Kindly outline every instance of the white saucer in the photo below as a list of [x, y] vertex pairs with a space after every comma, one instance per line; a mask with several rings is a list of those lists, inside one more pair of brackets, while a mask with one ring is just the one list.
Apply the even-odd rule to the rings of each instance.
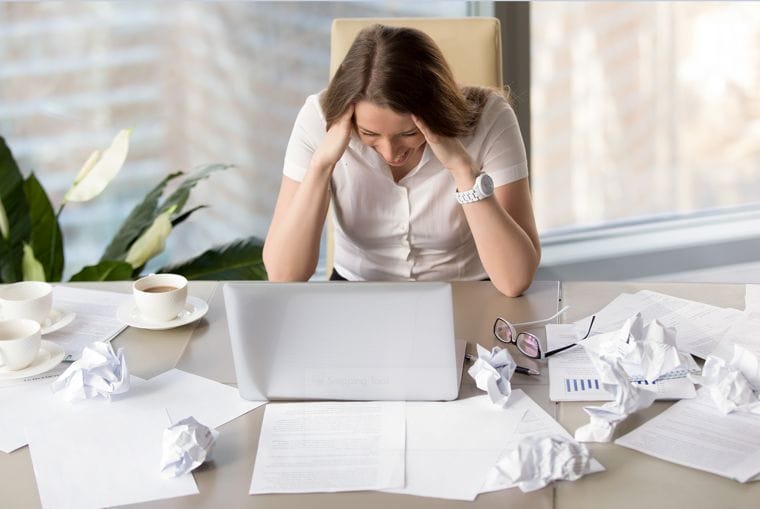
[[0, 367], [0, 381], [18, 379], [37, 375], [48, 371], [61, 363], [65, 355], [63, 348], [56, 344], [50, 341], [42, 340], [40, 349], [34, 361], [30, 365], [23, 369], [19, 370], [8, 370], [4, 367]]
[[[66, 326], [72, 322], [76, 316], [76, 313], [58, 308], [53, 308], [46, 319], [41, 325], [41, 334], [44, 335], [58, 330]], [[4, 319], [0, 313], [0, 320]]]
[[133, 301], [125, 303], [118, 308], [117, 313], [117, 318], [122, 322], [130, 326], [143, 329], [159, 330], [163, 330], [177, 327], [191, 323], [203, 317], [208, 310], [208, 304], [203, 300], [192, 296], [188, 296], [185, 307], [179, 315], [173, 319], [165, 322], [158, 322], [144, 318]]
[[72, 322], [76, 316], [76, 313], [58, 308], [53, 308], [46, 320], [42, 323], [41, 334], [44, 335], [58, 330], [66, 326]]

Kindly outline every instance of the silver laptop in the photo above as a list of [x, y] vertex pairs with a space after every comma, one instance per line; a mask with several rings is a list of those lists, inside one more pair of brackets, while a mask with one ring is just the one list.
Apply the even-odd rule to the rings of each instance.
[[300, 399], [354, 400], [451, 400], [457, 398], [459, 381], [455, 344], [451, 289], [448, 283], [367, 283], [325, 282], [291, 283], [242, 282], [225, 284], [223, 289], [233, 356], [239, 390], [242, 397], [249, 400]]

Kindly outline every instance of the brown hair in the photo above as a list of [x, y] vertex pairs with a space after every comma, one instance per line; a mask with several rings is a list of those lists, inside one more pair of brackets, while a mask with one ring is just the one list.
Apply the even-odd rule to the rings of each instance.
[[332, 79], [322, 100], [322, 105], [328, 130], [350, 104], [366, 100], [399, 113], [411, 113], [422, 119], [434, 133], [442, 136], [455, 137], [469, 134], [474, 130], [485, 103], [491, 94], [500, 92], [481, 87], [459, 87], [440, 49], [428, 35], [418, 30], [404, 27], [392, 27], [376, 24], [362, 30], [357, 36], [340, 66]]

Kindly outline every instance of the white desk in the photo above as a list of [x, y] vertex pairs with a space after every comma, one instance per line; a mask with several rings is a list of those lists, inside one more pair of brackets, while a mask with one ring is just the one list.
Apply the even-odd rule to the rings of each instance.
[[[760, 508], [760, 483], [743, 485], [727, 479], [672, 464], [611, 444], [591, 445], [592, 452], [607, 468], [607, 472], [590, 476], [573, 483], [560, 483], [526, 495], [515, 489], [482, 495], [472, 503], [370, 492], [306, 495], [247, 495], [263, 413], [262, 407], [220, 428], [221, 435], [215, 447], [213, 463], [203, 466], [194, 473], [200, 495], [141, 504], [140, 507], [183, 508], [187, 507], [378, 508], [520, 507], [541, 509], [605, 507], [647, 509], [678, 507], [701, 508]], [[645, 288], [716, 305], [743, 308], [744, 289], [742, 285], [611, 283], [576, 283], [536, 282], [523, 298], [511, 299], [503, 297], [488, 283], [454, 283], [456, 337], [489, 346], [493, 344], [492, 327], [494, 318], [500, 315], [516, 322], [547, 317], [554, 313], [561, 303], [573, 306], [563, 318], [566, 322], [593, 313], [620, 293], [636, 291]], [[197, 324], [168, 331], [146, 331], [127, 329], [113, 343], [126, 349], [132, 373], [149, 378], [174, 366], [225, 383], [235, 383], [220, 282], [192, 282], [191, 295], [206, 299], [211, 304], [207, 316]], [[0, 483], [4, 507], [34, 508], [40, 506], [27, 447], [10, 454], [0, 453]], [[524, 390], [571, 432], [588, 420], [579, 403], [552, 404], [548, 399], [548, 377], [546, 372], [538, 377], [515, 375], [513, 382]], [[616, 437], [664, 410], [668, 404], [658, 403], [653, 407], [633, 416], [620, 427]], [[81, 286], [127, 292], [129, 282], [85, 284]], [[461, 397], [479, 393], [465, 374]], [[521, 360], [521, 364], [546, 367]]]

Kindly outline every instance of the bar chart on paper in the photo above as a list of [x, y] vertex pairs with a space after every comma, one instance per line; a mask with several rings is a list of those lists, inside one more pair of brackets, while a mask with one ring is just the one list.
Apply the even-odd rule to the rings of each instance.
[[565, 378], [565, 390], [567, 393], [576, 392], [586, 392], [595, 389], [601, 389], [599, 378]]
[[[589, 358], [582, 349], [576, 349], [549, 359], [550, 397], [551, 401], [609, 401], [613, 399], [613, 395], [605, 389]], [[657, 393], [657, 399], [678, 399], [693, 398], [696, 394], [693, 384], [686, 377], [670, 379], [661, 379], [651, 383], [644, 380], [637, 380], [630, 383], [640, 386], [646, 386]]]

